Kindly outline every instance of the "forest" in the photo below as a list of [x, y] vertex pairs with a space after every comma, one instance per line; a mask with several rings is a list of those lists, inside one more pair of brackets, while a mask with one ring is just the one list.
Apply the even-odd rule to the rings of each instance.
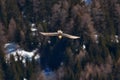
[[[120, 80], [120, 23], [120, 0], [0, 0], [0, 80]], [[14, 43], [20, 46], [24, 50], [29, 52], [33, 51], [37, 49], [34, 56], [33, 55], [31, 59], [25, 58], [25, 62], [23, 64], [23, 58], [20, 58], [20, 55], [17, 55], [17, 61], [13, 55], [11, 55], [7, 63], [6, 59], [6, 55], [11, 54], [6, 52], [5, 47], [6, 43]], [[57, 30], [61, 30], [66, 33], [73, 35], [79, 36], [79, 39], [74, 40], [64, 37], [61, 40], [57, 37], [47, 37], [40, 34], [40, 32], [56, 32]], [[40, 59], [36, 60], [34, 58], [37, 53], [40, 57]]]

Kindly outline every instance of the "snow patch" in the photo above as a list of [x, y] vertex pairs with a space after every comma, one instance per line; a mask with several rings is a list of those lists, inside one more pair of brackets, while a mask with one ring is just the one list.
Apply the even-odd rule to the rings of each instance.
[[35, 23], [31, 23], [31, 26], [34, 27], [35, 25]]
[[57, 80], [56, 73], [49, 68], [48, 67], [42, 71], [43, 76], [44, 80]]
[[86, 47], [84, 43], [82, 47], [84, 49], [86, 49]]
[[49, 39], [48, 41], [49, 45], [51, 42]]
[[[40, 58], [40, 55], [38, 54], [35, 55], [35, 53], [39, 50], [37, 49], [33, 50], [32, 52], [26, 51], [22, 49], [21, 50], [18, 46], [17, 48], [17, 44], [13, 43], [6, 43], [4, 47], [7, 54], [6, 55], [6, 60], [9, 60], [11, 55], [13, 55], [16, 62], [17, 61], [18, 61], [19, 58], [21, 61], [23, 56], [23, 61], [21, 62], [25, 63], [26, 62], [25, 59], [27, 59], [32, 60], [33, 56], [35, 60], [36, 60]], [[11, 50], [12, 48], [12, 52]]]
[[111, 36], [111, 42], [119, 43], [119, 36], [117, 35], [113, 35], [115, 36]]
[[23, 80], [28, 80], [25, 78], [23, 78]]
[[33, 32], [37, 31], [37, 29], [33, 27], [31, 29], [32, 33]]

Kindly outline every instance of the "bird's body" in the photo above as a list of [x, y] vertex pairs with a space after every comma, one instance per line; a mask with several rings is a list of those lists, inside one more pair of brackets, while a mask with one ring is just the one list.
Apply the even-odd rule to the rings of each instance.
[[63, 36], [71, 39], [76, 39], [81, 38], [79, 36], [75, 36], [64, 33], [63, 32], [62, 30], [58, 30], [57, 32], [40, 32], [42, 35], [47, 36], [58, 36], [58, 37], [60, 40]]

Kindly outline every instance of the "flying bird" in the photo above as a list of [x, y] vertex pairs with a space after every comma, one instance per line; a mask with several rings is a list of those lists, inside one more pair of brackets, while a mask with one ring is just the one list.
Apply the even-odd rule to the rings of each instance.
[[56, 31], [58, 32], [41, 32], [39, 33], [45, 36], [58, 36], [59, 39], [63, 38], [61, 37], [66, 37], [72, 39], [76, 39], [81, 38], [79, 36], [75, 36], [68, 34], [62, 32], [64, 31], [61, 30]]

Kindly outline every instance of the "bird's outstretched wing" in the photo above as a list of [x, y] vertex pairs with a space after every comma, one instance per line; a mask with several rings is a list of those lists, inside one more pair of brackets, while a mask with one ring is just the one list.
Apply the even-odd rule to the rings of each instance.
[[59, 34], [56, 32], [50, 32], [52, 33], [46, 32], [41, 32], [39, 33], [45, 36], [57, 36]]
[[62, 36], [68, 37], [68, 38], [72, 39], [76, 39], [81, 38], [79, 36], [75, 36], [63, 33]]

